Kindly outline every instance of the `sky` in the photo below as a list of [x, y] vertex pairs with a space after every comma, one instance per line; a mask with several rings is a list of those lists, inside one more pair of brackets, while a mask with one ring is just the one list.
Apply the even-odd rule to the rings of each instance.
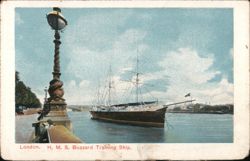
[[[62, 13], [69, 23], [61, 33], [61, 43], [60, 50], [61, 79], [64, 83], [65, 98], [67, 103], [71, 105], [95, 104], [100, 100], [106, 100], [108, 80], [112, 83], [111, 94], [112, 103], [121, 103], [132, 102], [136, 101], [135, 73], [138, 69], [139, 77], [138, 92], [140, 101], [149, 101], [158, 100], [166, 103], [170, 103], [193, 99], [199, 103], [222, 104], [233, 103], [233, 10], [229, 8], [205, 8], [199, 9], [183, 8], [92, 8], [61, 8]], [[15, 8], [15, 68], [20, 74], [21, 79], [39, 98], [43, 102], [45, 87], [49, 87], [49, 82], [52, 78], [54, 47], [54, 32], [47, 23], [46, 14], [50, 12], [53, 8]], [[191, 97], [184, 97], [187, 93], [191, 93]], [[138, 56], [138, 68], [136, 64]]]

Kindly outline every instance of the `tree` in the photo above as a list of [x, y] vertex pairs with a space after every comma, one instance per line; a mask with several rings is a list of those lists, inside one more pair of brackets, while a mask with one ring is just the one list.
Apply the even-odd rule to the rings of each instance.
[[19, 74], [20, 73], [16, 71], [15, 74], [15, 105], [17, 110], [20, 106], [28, 108], [37, 108], [41, 107], [41, 104], [39, 100], [36, 95], [32, 92], [30, 88], [25, 85], [20, 79]]

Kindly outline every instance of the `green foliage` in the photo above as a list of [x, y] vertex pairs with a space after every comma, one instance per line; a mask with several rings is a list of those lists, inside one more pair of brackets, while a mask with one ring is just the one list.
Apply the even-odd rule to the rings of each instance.
[[214, 112], [229, 113], [233, 113], [233, 105], [231, 104], [227, 104], [229, 105], [212, 105], [214, 106], [210, 105], [206, 105], [200, 109], [200, 111], [205, 112]]
[[23, 106], [27, 108], [37, 108], [41, 107], [41, 104], [39, 100], [36, 96], [31, 90], [30, 88], [25, 85], [21, 80], [20, 82], [19, 72], [16, 71], [15, 76], [15, 100], [16, 108], [20, 107], [18, 106]]
[[210, 105], [197, 103], [196, 104], [192, 104], [187, 106], [187, 109], [183, 109], [180, 107], [179, 106], [174, 108], [171, 110], [169, 111], [173, 112], [177, 112], [192, 113], [212, 113], [229, 114], [233, 114], [234, 112], [234, 105], [232, 104], [213, 105]]

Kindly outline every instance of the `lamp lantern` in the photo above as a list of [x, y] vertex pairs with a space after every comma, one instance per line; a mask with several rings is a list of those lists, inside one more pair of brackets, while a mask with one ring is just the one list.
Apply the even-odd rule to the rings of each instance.
[[67, 25], [67, 21], [66, 20], [61, 13], [61, 9], [57, 7], [54, 7], [52, 12], [48, 13], [47, 15], [47, 19], [48, 23], [54, 31], [55, 30], [62, 30]]

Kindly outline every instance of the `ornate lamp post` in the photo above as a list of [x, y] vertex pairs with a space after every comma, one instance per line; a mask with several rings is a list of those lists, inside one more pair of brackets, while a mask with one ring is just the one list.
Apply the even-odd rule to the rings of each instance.
[[60, 44], [61, 44], [59, 31], [60, 31], [66, 27], [67, 23], [66, 19], [62, 16], [61, 11], [61, 9], [57, 7], [54, 7], [52, 12], [48, 13], [47, 15], [47, 19], [48, 23], [55, 32], [54, 37], [55, 38], [53, 42], [54, 42], [55, 46], [54, 53], [54, 63], [53, 70], [52, 75], [53, 73], [53, 78], [50, 82], [50, 85], [48, 91], [50, 97], [47, 100], [47, 101], [44, 106], [46, 119], [45, 117], [44, 120], [48, 119], [52, 120], [55, 124], [59, 125], [63, 125], [70, 130], [71, 130], [72, 127], [71, 122], [68, 117], [66, 109], [66, 103], [64, 97], [63, 99], [64, 92], [63, 87], [62, 89], [63, 83], [60, 79], [60, 74], [61, 76], [60, 69], [60, 65], [59, 48]]
[[62, 16], [61, 11], [61, 9], [57, 7], [54, 7], [52, 12], [48, 13], [47, 15], [47, 19], [48, 23], [55, 32], [54, 38], [55, 36], [54, 45], [55, 43], [54, 56], [54, 65], [52, 75], [53, 73], [53, 78], [50, 82], [50, 85], [48, 91], [50, 96], [48, 99], [47, 103], [48, 103], [50, 107], [50, 111], [57, 111], [57, 113], [60, 111], [65, 111], [66, 113], [66, 105], [64, 97], [63, 99], [64, 92], [63, 87], [62, 89], [63, 83], [60, 79], [60, 74], [61, 76], [60, 69], [60, 65], [59, 48], [60, 44], [61, 44], [59, 31], [61, 31], [67, 24], [67, 23], [66, 19]]
[[[52, 12], [47, 14], [47, 20], [52, 29], [55, 30], [55, 40], [53, 41], [55, 45], [54, 54], [54, 63], [53, 70], [52, 75], [53, 73], [53, 78], [50, 82], [49, 89], [45, 88], [45, 100], [43, 109], [40, 113], [40, 115], [38, 118], [38, 122], [33, 123], [32, 126], [35, 127], [35, 136], [32, 142], [45, 142], [54, 141], [48, 139], [47, 135], [61, 138], [61, 142], [79, 142], [79, 139], [70, 134], [66, 134], [67, 137], [65, 137], [65, 133], [68, 133], [67, 130], [72, 131], [72, 124], [67, 114], [66, 107], [66, 103], [63, 97], [64, 93], [62, 86], [64, 85], [60, 79], [60, 60], [59, 55], [60, 37], [59, 31], [61, 31], [67, 24], [66, 19], [62, 16], [60, 8], [54, 7]], [[55, 133], [49, 133], [48, 129], [49, 129], [51, 125], [61, 125], [55, 127], [57, 130]], [[47, 100], [47, 90], [50, 96]], [[56, 128], [63, 126], [67, 128], [67, 129], [60, 128]], [[45, 128], [46, 123], [50, 126]], [[64, 133], [62, 138], [61, 133]], [[65, 140], [63, 139], [68, 138]]]

